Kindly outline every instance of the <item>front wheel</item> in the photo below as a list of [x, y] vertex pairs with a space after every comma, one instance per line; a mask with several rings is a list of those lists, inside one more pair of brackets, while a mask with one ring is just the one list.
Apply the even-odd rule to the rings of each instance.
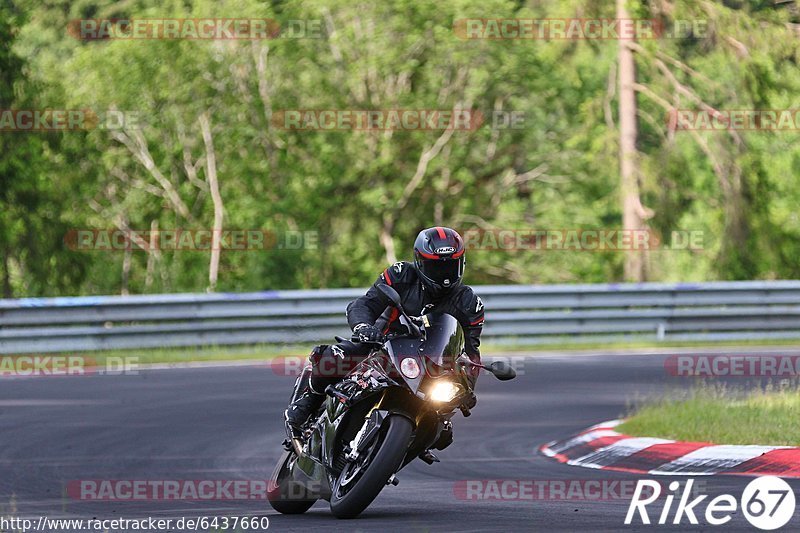
[[285, 451], [280, 457], [273, 473], [268, 483], [267, 494], [270, 505], [277, 511], [283, 514], [301, 514], [308, 510], [317, 500], [308, 487], [292, 479], [291, 472], [297, 457], [293, 451]]
[[383, 426], [361, 458], [356, 461], [347, 463], [334, 483], [330, 503], [331, 512], [338, 518], [354, 518], [364, 510], [377, 496], [392, 475], [397, 471], [405, 457], [413, 429], [412, 422], [403, 416], [390, 414], [384, 421]]

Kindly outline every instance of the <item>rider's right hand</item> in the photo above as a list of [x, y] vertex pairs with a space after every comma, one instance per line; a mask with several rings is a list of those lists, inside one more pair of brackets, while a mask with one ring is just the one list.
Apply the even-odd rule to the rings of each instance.
[[354, 338], [363, 343], [374, 343], [381, 342], [384, 338], [381, 330], [374, 326], [366, 323], [356, 324], [353, 330], [354, 334]]

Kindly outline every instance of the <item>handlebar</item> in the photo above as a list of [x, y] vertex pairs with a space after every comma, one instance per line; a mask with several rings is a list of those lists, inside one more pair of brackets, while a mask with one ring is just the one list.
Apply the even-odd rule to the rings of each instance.
[[415, 335], [413, 330], [406, 333], [392, 333], [383, 335], [381, 339], [373, 342], [365, 342], [361, 341], [357, 334], [353, 333], [351, 337], [351, 342], [365, 344], [381, 345], [390, 340], [401, 337], [424, 338], [425, 334], [425, 320], [421, 317], [408, 316], [408, 318], [414, 328], [419, 333]]

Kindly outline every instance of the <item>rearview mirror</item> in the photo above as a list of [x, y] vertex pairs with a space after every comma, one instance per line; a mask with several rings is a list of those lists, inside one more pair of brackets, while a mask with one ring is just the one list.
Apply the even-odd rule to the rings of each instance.
[[379, 284], [377, 287], [379, 291], [387, 297], [393, 304], [399, 308], [401, 307], [401, 298], [398, 292], [390, 286], [386, 284]]
[[491, 363], [487, 369], [498, 379], [502, 381], [510, 380], [516, 377], [516, 370], [504, 361], [496, 361]]

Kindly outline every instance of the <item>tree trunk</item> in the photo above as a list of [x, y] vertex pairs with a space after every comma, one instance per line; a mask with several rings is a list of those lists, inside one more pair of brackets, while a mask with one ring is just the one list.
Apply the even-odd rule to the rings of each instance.
[[386, 212], [383, 217], [383, 222], [379, 238], [382, 245], [384, 247], [386, 260], [390, 264], [397, 262], [397, 258], [392, 235], [394, 227], [394, 219]]
[[[619, 69], [619, 117], [620, 139], [619, 153], [620, 165], [620, 188], [623, 217], [623, 229], [632, 234], [646, 227], [643, 219], [638, 180], [639, 170], [636, 145], [637, 135], [637, 124], [636, 119], [637, 105], [634, 87], [635, 81], [635, 66], [633, 53], [625, 40], [620, 39], [618, 57]], [[630, 249], [625, 251], [624, 276], [626, 281], [640, 282], [646, 280], [644, 250]], [[617, 0], [617, 20], [629, 19], [625, 0]]]
[[123, 258], [121, 268], [120, 294], [123, 296], [129, 295], [129, 282], [132, 263], [132, 248], [134, 245], [133, 233], [130, 229], [129, 220], [125, 213], [121, 213], [116, 216], [116, 226], [122, 230], [126, 236], [125, 247], [123, 253]]
[[127, 242], [124, 252], [122, 265], [121, 286], [120, 294], [123, 296], [129, 295], [129, 283], [132, 259], [132, 244]]
[[158, 242], [158, 219], [152, 219], [150, 227], [150, 238], [146, 268], [145, 289], [145, 293], [149, 293], [152, 287], [156, 260], [159, 255], [159, 251], [157, 250]]
[[3, 249], [3, 267], [2, 286], [2, 290], [3, 298], [13, 298], [13, 292], [11, 284], [9, 253], [8, 249]]
[[223, 203], [219, 189], [217, 175], [216, 160], [209, 118], [207, 113], [203, 113], [199, 118], [206, 151], [206, 159], [207, 179], [214, 209], [214, 215], [212, 237], [212, 246], [209, 270], [209, 284], [208, 291], [213, 292], [216, 288], [218, 277], [220, 255], [221, 237], [223, 222]]

